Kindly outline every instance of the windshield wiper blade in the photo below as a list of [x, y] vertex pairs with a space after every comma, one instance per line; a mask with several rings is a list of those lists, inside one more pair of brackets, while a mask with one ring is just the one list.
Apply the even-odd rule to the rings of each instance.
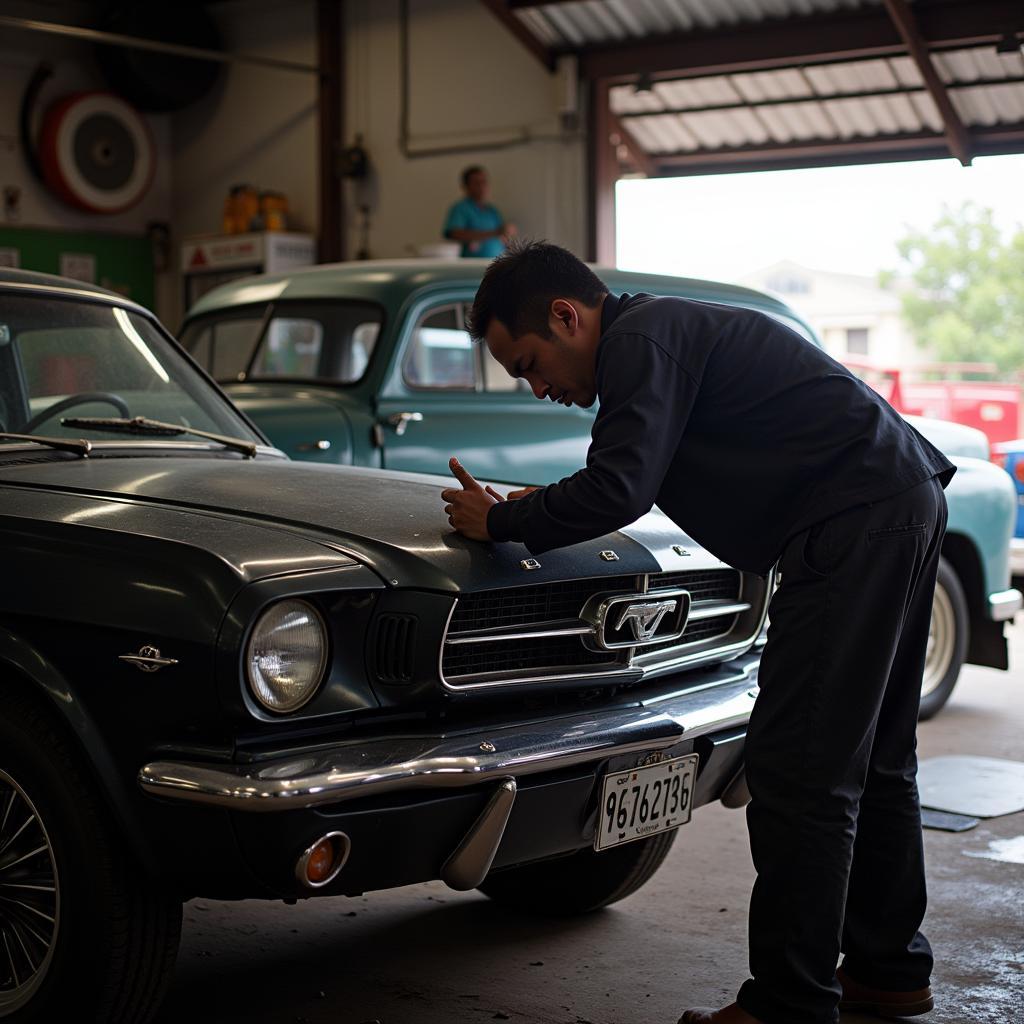
[[72, 417], [61, 419], [61, 425], [65, 426], [117, 433], [123, 433], [156, 436], [172, 436], [193, 435], [217, 442], [232, 450], [239, 452], [250, 458], [254, 458], [257, 451], [256, 443], [176, 424], [163, 422], [142, 417], [124, 418]]
[[34, 443], [58, 450], [74, 452], [86, 458], [93, 447], [90, 441], [83, 439], [58, 438], [34, 435], [0, 432], [0, 440], [10, 440]]

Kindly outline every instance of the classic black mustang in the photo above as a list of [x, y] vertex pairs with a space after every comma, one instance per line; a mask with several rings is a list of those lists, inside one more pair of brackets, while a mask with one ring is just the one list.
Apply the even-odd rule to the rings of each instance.
[[106, 292], [39, 275], [0, 273], [0, 1021], [143, 1022], [155, 1013], [174, 962], [183, 901], [193, 897], [290, 899], [364, 892], [432, 879], [546, 913], [579, 913], [621, 899], [649, 880], [694, 808], [717, 799], [743, 803], [742, 744], [754, 696], [770, 581], [726, 567], [655, 513], [619, 533], [533, 560], [522, 546], [471, 544], [448, 531], [436, 478], [289, 462], [249, 423], [144, 310]]

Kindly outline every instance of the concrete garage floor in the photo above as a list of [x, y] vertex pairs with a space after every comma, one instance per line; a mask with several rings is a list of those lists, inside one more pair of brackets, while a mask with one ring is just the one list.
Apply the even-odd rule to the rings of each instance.
[[[499, 1020], [536, 1024], [674, 1024], [681, 1009], [694, 1004], [716, 1005], [729, 1000], [746, 975], [745, 912], [752, 876], [743, 814], [716, 805], [702, 809], [682, 832], [667, 862], [645, 889], [608, 911], [557, 924], [503, 912], [479, 894], [456, 894], [438, 882], [355, 899], [314, 900], [294, 907], [256, 902], [228, 905], [198, 900], [187, 905], [181, 955], [162, 1023], [207, 1024], [240, 1021], [256, 1024], [478, 1024]], [[987, 858], [992, 841], [1024, 836], [1023, 813], [991, 820], [964, 834], [925, 831], [932, 898], [926, 928], [936, 952], [936, 1010], [925, 1020], [938, 1024], [1005, 1024], [1024, 1021], [1024, 865]], [[958, 753], [1024, 759], [1024, 624], [1011, 629], [1011, 673], [967, 668], [950, 705], [919, 731], [921, 757]], [[846, 1015], [844, 1024], [867, 1019]]]

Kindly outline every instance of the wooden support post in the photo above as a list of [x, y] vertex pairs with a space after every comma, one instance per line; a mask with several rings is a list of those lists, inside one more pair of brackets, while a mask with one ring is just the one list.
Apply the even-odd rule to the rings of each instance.
[[317, 20], [318, 62], [320, 69], [318, 97], [319, 127], [318, 139], [319, 171], [318, 257], [320, 263], [344, 260], [346, 249], [342, 185], [338, 164], [344, 133], [344, 29], [342, 0], [317, 0], [316, 13]]
[[607, 81], [598, 79], [590, 83], [588, 99], [588, 134], [587, 157], [588, 185], [588, 259], [601, 265], [614, 266], [616, 257], [615, 238], [615, 185], [619, 175], [617, 159], [611, 140], [609, 89]]

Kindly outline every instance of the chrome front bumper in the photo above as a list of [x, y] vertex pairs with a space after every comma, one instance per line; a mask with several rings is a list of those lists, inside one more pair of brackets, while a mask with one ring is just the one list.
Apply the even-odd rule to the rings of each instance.
[[639, 700], [632, 705], [554, 719], [452, 734], [412, 735], [351, 741], [311, 753], [238, 766], [209, 765], [160, 761], [145, 765], [138, 776], [141, 789], [153, 796], [249, 812], [274, 812], [329, 805], [368, 796], [417, 789], [447, 790], [506, 780], [598, 761], [621, 754], [655, 752], [682, 740], [745, 725], [755, 702], [759, 651], [730, 662], [712, 672], [679, 676], [690, 688]]
[[[1013, 619], [1016, 613], [1021, 609], [1024, 599], [1019, 591], [1015, 589], [1011, 589], [989, 595], [988, 599], [991, 619], [995, 621], [1003, 621]], [[1018, 571], [1013, 569], [1014, 574]]]

